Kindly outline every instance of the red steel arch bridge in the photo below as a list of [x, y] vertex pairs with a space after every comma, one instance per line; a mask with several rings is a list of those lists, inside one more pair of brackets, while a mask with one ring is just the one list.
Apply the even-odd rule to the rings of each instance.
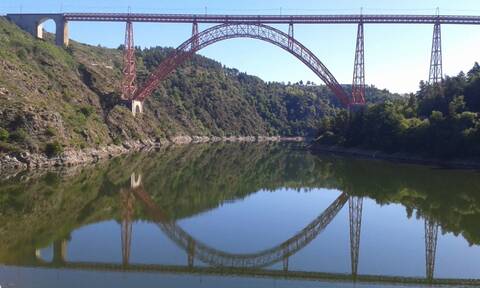
[[[68, 45], [68, 23], [73, 21], [94, 22], [126, 22], [122, 90], [122, 98], [131, 102], [133, 115], [143, 111], [143, 101], [153, 93], [161, 81], [165, 79], [173, 70], [199, 50], [219, 41], [235, 38], [250, 38], [257, 39], [271, 43], [287, 51], [296, 57], [315, 73], [332, 91], [340, 103], [346, 107], [360, 106], [365, 104], [364, 24], [429, 24], [434, 26], [433, 33], [429, 78], [431, 85], [442, 81], [442, 67], [441, 24], [480, 25], [480, 16], [444, 15], [374, 15], [370, 14], [348, 15], [210, 15], [180, 14], [148, 14], [126, 13], [62, 13], [58, 14], [7, 14], [8, 18], [22, 28], [37, 37], [42, 38], [42, 23], [50, 18], [56, 22], [56, 45]], [[294, 28], [295, 24], [354, 24], [358, 26], [352, 84], [352, 92], [348, 94], [317, 56], [294, 37]], [[137, 86], [135, 63], [133, 27], [133, 22], [178, 23], [192, 23], [192, 36], [179, 46], [156, 68], [141, 86]], [[270, 26], [270, 24], [283, 24], [288, 25], [288, 34]], [[200, 32], [197, 26], [201, 23], [215, 25]]]

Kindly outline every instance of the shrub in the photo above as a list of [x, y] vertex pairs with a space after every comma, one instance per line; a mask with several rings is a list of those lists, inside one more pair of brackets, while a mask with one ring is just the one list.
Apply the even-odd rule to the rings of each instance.
[[57, 141], [53, 141], [55, 142], [48, 143], [45, 148], [45, 153], [48, 157], [52, 157], [57, 156], [62, 153], [63, 153], [63, 146]]
[[9, 137], [10, 139], [11, 140], [18, 143], [23, 143], [26, 139], [28, 136], [27, 132], [22, 128], [15, 130], [14, 132], [10, 133]]
[[25, 49], [23, 48], [22, 48], [18, 50], [17, 53], [18, 58], [22, 60], [26, 60], [27, 56], [27, 53]]
[[45, 132], [45, 135], [51, 137], [55, 136], [56, 134], [56, 132], [54, 128], [50, 127], [48, 127]]
[[19, 153], [21, 150], [15, 145], [8, 143], [4, 142], [0, 142], [0, 152], [3, 153]]
[[122, 144], [122, 140], [118, 137], [115, 137], [113, 140], [113, 144], [117, 145], [121, 145]]
[[6, 141], [9, 137], [9, 133], [6, 129], [2, 128], [0, 128], [0, 141]]
[[90, 106], [84, 106], [80, 108], [79, 111], [87, 118], [95, 112], [95, 111], [94, 107]]

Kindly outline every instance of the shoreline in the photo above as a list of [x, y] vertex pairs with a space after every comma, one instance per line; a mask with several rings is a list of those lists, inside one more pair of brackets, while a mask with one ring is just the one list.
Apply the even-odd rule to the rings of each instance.
[[95, 163], [105, 159], [110, 159], [119, 156], [140, 151], [176, 145], [182, 145], [208, 143], [216, 143], [223, 142], [227, 143], [240, 142], [256, 143], [267, 142], [305, 142], [305, 137], [263, 136], [233, 136], [229, 137], [207, 136], [190, 136], [182, 135], [160, 140], [151, 139], [131, 141], [127, 141], [119, 145], [113, 144], [96, 148], [87, 148], [79, 150], [68, 148], [59, 156], [49, 158], [45, 154], [24, 152], [17, 155], [10, 154], [0, 155], [0, 175], [13, 174], [28, 170], [34, 170], [45, 169], [53, 167], [71, 167]]
[[340, 146], [334, 146], [311, 144], [308, 149], [316, 155], [324, 153], [338, 155], [344, 155], [358, 158], [387, 161], [395, 163], [413, 164], [429, 166], [443, 167], [453, 169], [471, 169], [475, 170], [480, 169], [480, 160], [458, 159], [445, 160], [443, 159], [428, 158], [413, 154], [403, 153], [388, 153], [381, 151], [356, 148], [348, 148]]

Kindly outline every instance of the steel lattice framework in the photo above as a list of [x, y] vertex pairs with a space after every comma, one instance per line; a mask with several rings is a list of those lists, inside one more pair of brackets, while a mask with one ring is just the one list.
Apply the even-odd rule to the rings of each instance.
[[133, 189], [135, 195], [142, 201], [150, 215], [154, 218], [161, 230], [180, 247], [188, 252], [189, 265], [193, 265], [193, 256], [201, 261], [216, 267], [241, 268], [254, 268], [265, 267], [280, 261], [284, 261], [284, 267], [288, 270], [288, 263], [286, 259], [300, 250], [307, 245], [321, 233], [335, 217], [348, 200], [348, 195], [344, 193], [339, 196], [325, 211], [298, 233], [286, 241], [275, 247], [255, 253], [249, 254], [240, 254], [228, 253], [211, 247], [195, 239], [186, 232], [174, 222], [170, 221], [143, 189]]
[[442, 64], [442, 59], [441, 36], [441, 26], [438, 20], [434, 25], [433, 39], [432, 41], [431, 60], [430, 65], [429, 82], [432, 84], [438, 83], [442, 81], [443, 77]]
[[349, 198], [349, 212], [350, 234], [351, 261], [351, 268], [353, 277], [357, 276], [358, 272], [359, 252], [360, 245], [361, 223], [362, 219], [363, 197], [358, 197], [353, 196]]
[[198, 32], [199, 34], [198, 23], [196, 22], [194, 22], [192, 26], [192, 46], [194, 47], [198, 47], [199, 45]]
[[[44, 19], [63, 19], [63, 28], [70, 21], [123, 22], [127, 23], [125, 46], [123, 79], [122, 84], [122, 98], [141, 104], [143, 100], [149, 96], [162, 79], [171, 71], [197, 51], [217, 41], [238, 37], [245, 37], [254, 38], [270, 42], [288, 51], [302, 61], [319, 76], [334, 93], [342, 104], [346, 106], [365, 104], [364, 30], [363, 24], [434, 24], [434, 28], [429, 75], [429, 82], [433, 84], [441, 82], [443, 76], [442, 71], [441, 24], [480, 25], [480, 16], [450, 15], [439, 15], [438, 10], [436, 15], [378, 15], [373, 14], [341, 15], [223, 15], [191, 14], [158, 14], [136, 13], [66, 13], [44, 14], [6, 14], [11, 19], [15, 19], [22, 23], [21, 18], [26, 17]], [[294, 39], [294, 24], [358, 24], [357, 40], [354, 71], [351, 95], [347, 95], [343, 89], [322, 63], [308, 50]], [[192, 23], [192, 38], [185, 42], [154, 72], [140, 91], [136, 91], [136, 87], [132, 22], [183, 23]], [[289, 24], [288, 35], [267, 25], [268, 24]], [[220, 24], [199, 34], [198, 28], [198, 23]], [[29, 31], [35, 35], [35, 31]]]
[[358, 25], [357, 37], [355, 57], [352, 87], [352, 104], [365, 104], [365, 68], [364, 63], [365, 65], [364, 56], [364, 26], [362, 21]]
[[212, 27], [201, 32], [195, 35], [183, 43], [154, 70], [142, 87], [137, 92], [134, 96], [134, 100], [143, 101], [152, 94], [162, 80], [166, 78], [168, 74], [190, 57], [197, 51], [205, 47], [220, 41], [235, 38], [250, 38], [265, 41], [273, 44], [287, 51], [296, 57], [314, 72], [334, 93], [338, 99], [343, 105], [347, 106], [351, 103], [350, 98], [332, 74], [320, 60], [309, 50], [299, 42], [293, 38], [293, 31], [291, 36], [275, 28], [261, 24], [247, 24], [223, 24]]
[[206, 23], [215, 24], [232, 23], [277, 24], [357, 24], [361, 22], [368, 24], [434, 24], [438, 22], [442, 24], [457, 24], [480, 25], [480, 16], [448, 15], [376, 15], [372, 14], [344, 15], [221, 15], [189, 14], [153, 14], [131, 13], [65, 13], [62, 14], [66, 21], [90, 21], [113, 22], [125, 22], [129, 21], [136, 22], [179, 23]]
[[[259, 39], [270, 42], [290, 52], [312, 69], [333, 91], [341, 103], [347, 106], [365, 103], [364, 39], [363, 34], [363, 24], [434, 24], [434, 28], [429, 76], [429, 82], [433, 85], [442, 81], [442, 54], [440, 25], [446, 24], [480, 25], [480, 16], [450, 15], [439, 15], [438, 10], [436, 15], [378, 15], [373, 14], [343, 15], [218, 15], [196, 14], [156, 14], [134, 13], [87, 13], [7, 14], [7, 17], [25, 25], [24, 29], [35, 35], [36, 31], [31, 30], [32, 23], [28, 25], [22, 22], [25, 17], [33, 19], [53, 19], [57, 22], [63, 19], [63, 38], [58, 38], [59, 42], [65, 44], [66, 26], [69, 21], [110, 22], [127, 22], [124, 62], [124, 77], [122, 83], [122, 97], [141, 105], [142, 101], [152, 93], [156, 86], [168, 73], [198, 50], [217, 41], [238, 37], [246, 37]], [[294, 39], [293, 24], [358, 24], [357, 43], [352, 91], [352, 95], [347, 95], [332, 75], [318, 59], [313, 54]], [[134, 73], [135, 69], [133, 41], [133, 22], [182, 23], [193, 23], [192, 32], [192, 38], [180, 46], [174, 54], [154, 72], [140, 92], [136, 92], [135, 78]], [[289, 30], [288, 35], [269, 26], [265, 24], [289, 24]], [[221, 24], [203, 32], [199, 33], [198, 28], [198, 23]]]
[[120, 192], [122, 207], [121, 235], [122, 249], [122, 261], [123, 265], [129, 264], [131, 244], [132, 232], [132, 224], [134, 205], [135, 198], [133, 194], [129, 189], [125, 189]]
[[133, 25], [131, 21], [126, 21], [125, 43], [123, 59], [123, 67], [122, 90], [122, 100], [132, 100], [137, 88], [136, 83], [136, 68], [135, 53], [133, 31]]
[[425, 252], [426, 262], [426, 275], [427, 279], [431, 281], [434, 277], [435, 263], [437, 243], [438, 229], [438, 224], [431, 219], [427, 218], [425, 220], [425, 248], [426, 254]]

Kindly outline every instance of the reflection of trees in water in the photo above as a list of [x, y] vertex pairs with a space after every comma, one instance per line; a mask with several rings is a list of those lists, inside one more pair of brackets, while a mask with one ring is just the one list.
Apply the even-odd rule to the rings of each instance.
[[[121, 215], [118, 196], [121, 189], [128, 186], [132, 172], [139, 171], [144, 175], [143, 183], [155, 199], [161, 199], [162, 208], [175, 218], [186, 217], [216, 207], [224, 201], [241, 198], [264, 188], [272, 190], [282, 187], [300, 188], [317, 186], [313, 166], [315, 157], [301, 152], [286, 153], [285, 149], [277, 145], [217, 144], [219, 145], [199, 145], [171, 148], [166, 151], [155, 153], [142, 153], [122, 158], [116, 158], [93, 167], [78, 169], [79, 173], [73, 175], [62, 172], [31, 176], [27, 181], [19, 177], [0, 182], [0, 232], [0, 257], [6, 258], [9, 251], [30, 251], [32, 247], [47, 247], [53, 240], [68, 238], [70, 232], [81, 226], [112, 218], [120, 221]], [[139, 219], [146, 217], [137, 206], [133, 217]]]
[[[144, 186], [155, 202], [174, 219], [190, 216], [216, 207], [225, 201], [242, 198], [261, 189], [273, 190], [283, 187], [298, 189], [319, 187], [339, 189], [357, 197], [367, 196], [381, 203], [401, 203], [410, 211], [416, 210], [418, 216], [425, 215], [441, 225], [443, 230], [462, 234], [472, 244], [480, 243], [479, 198], [480, 184], [476, 173], [461, 171], [451, 171], [407, 165], [395, 165], [390, 163], [345, 159], [337, 157], [317, 157], [301, 151], [286, 149], [284, 145], [252, 144], [228, 144], [185, 146], [158, 153], [138, 154], [123, 158], [117, 158], [94, 167], [82, 169], [79, 174], [63, 176], [52, 173], [25, 181], [16, 178], [0, 183], [0, 230], [2, 237], [0, 241], [0, 259], [23, 257], [33, 248], [46, 247], [55, 240], [68, 238], [70, 232], [81, 226], [112, 218], [122, 222], [122, 202], [118, 196], [121, 189], [129, 186], [131, 173], [135, 171], [142, 173]], [[140, 204], [135, 203], [131, 212], [131, 219], [148, 218]], [[349, 236], [353, 245], [359, 245], [355, 232]], [[360, 225], [351, 220], [351, 225], [360, 232]], [[358, 255], [352, 252], [351, 259], [358, 259]], [[352, 266], [352, 271], [358, 269]]]
[[318, 168], [322, 170], [329, 169], [329, 173], [337, 181], [336, 185], [340, 190], [347, 186], [351, 195], [366, 196], [375, 200], [380, 204], [399, 203], [406, 207], [407, 215], [412, 215], [413, 211], [417, 210], [417, 217], [426, 217], [438, 223], [445, 232], [452, 232], [457, 235], [461, 234], [471, 244], [480, 244], [480, 178], [478, 172], [433, 168], [429, 167], [363, 160], [357, 160], [337, 158], [334, 165], [326, 163]]

